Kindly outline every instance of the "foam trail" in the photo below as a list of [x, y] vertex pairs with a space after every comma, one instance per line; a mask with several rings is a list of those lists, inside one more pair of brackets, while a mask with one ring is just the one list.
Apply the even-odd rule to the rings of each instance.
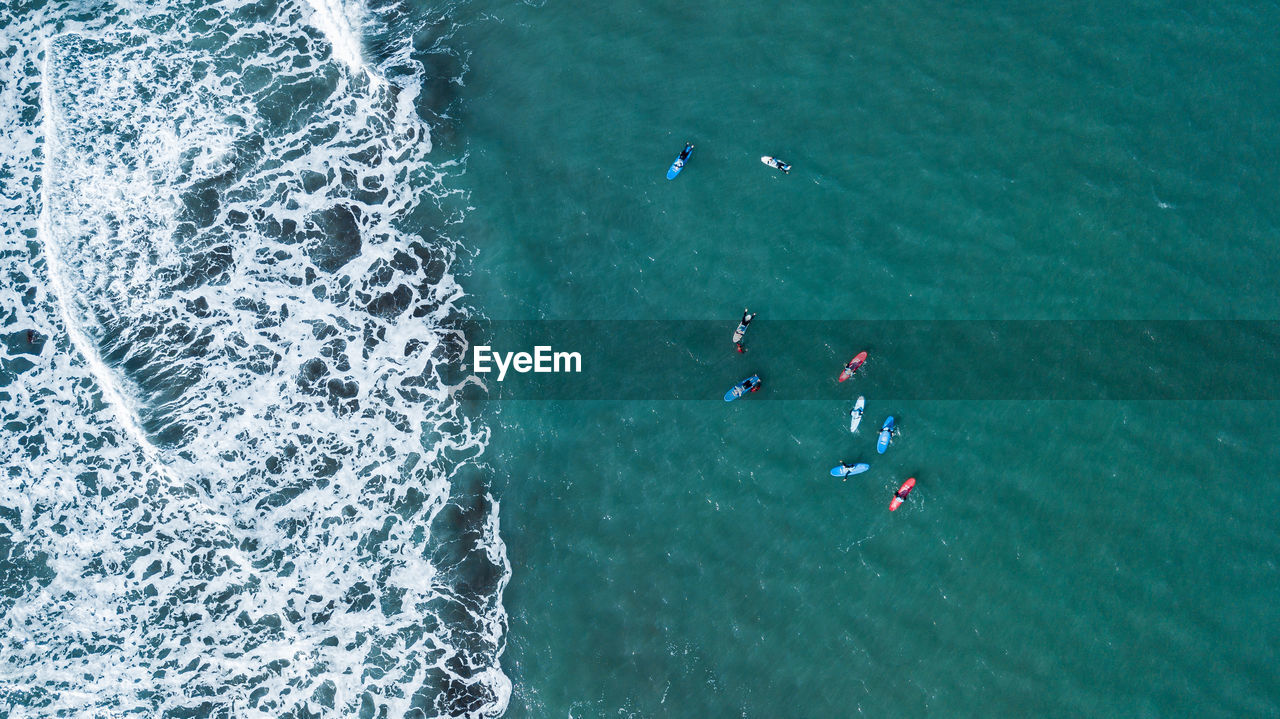
[[[73, 296], [62, 274], [62, 265], [56, 244], [50, 241], [49, 200], [48, 192], [52, 184], [50, 164], [59, 142], [56, 131], [56, 108], [52, 99], [52, 84], [47, 81], [41, 83], [41, 110], [43, 118], [44, 142], [45, 151], [42, 174], [40, 211], [37, 235], [46, 258], [46, 270], [55, 295], [65, 331], [69, 339], [88, 366], [96, 385], [114, 411], [115, 417], [130, 438], [140, 449], [155, 470], [173, 481], [159, 457], [159, 451], [146, 435], [139, 423], [134, 405], [121, 390], [113, 371], [104, 364], [97, 349], [84, 332], [80, 321], [75, 318], [71, 306]], [[51, 38], [44, 42], [44, 62], [41, 69], [42, 78], [48, 78], [48, 61], [51, 54]], [[198, 488], [187, 483], [194, 490]]]

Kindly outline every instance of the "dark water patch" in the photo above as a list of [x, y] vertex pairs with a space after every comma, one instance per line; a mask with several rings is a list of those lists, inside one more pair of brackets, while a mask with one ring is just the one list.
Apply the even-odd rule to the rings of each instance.
[[[490, 689], [478, 682], [465, 682], [447, 674], [443, 670], [433, 667], [426, 671], [425, 690], [414, 695], [413, 705], [415, 712], [426, 712], [418, 716], [440, 716], [461, 717], [479, 716], [479, 712], [494, 701], [495, 697]], [[449, 661], [450, 669], [456, 672], [461, 660], [456, 657]], [[473, 674], [464, 666], [461, 676], [468, 676]]]
[[[157, 417], [153, 419], [143, 418], [143, 428], [151, 438], [152, 442], [158, 446], [174, 448], [181, 447], [189, 443], [197, 434], [196, 429], [185, 423], [169, 421], [165, 418]], [[205, 487], [206, 493], [210, 489]]]
[[358, 206], [347, 204], [340, 204], [312, 214], [308, 219], [309, 223], [314, 223], [314, 229], [319, 231], [306, 243], [306, 252], [312, 263], [325, 272], [331, 274], [336, 272], [360, 253], [362, 241], [361, 236], [361, 221], [362, 213]]
[[346, 353], [347, 340], [342, 338], [335, 338], [326, 343], [321, 349], [321, 355], [330, 358], [334, 361], [334, 369], [339, 372], [349, 372], [352, 368], [348, 357]]
[[32, 547], [30, 542], [17, 540], [9, 528], [22, 525], [22, 515], [15, 509], [0, 506], [0, 609], [7, 611], [16, 599], [47, 586], [53, 581], [54, 571], [47, 565], [48, 555]]
[[[449, 262], [445, 255], [445, 250], [438, 247], [429, 247], [422, 243], [415, 241], [410, 245], [409, 249], [413, 254], [413, 258], [405, 258], [406, 267], [411, 259], [416, 258], [417, 266], [414, 270], [419, 272], [416, 285], [418, 297], [424, 299], [432, 299], [438, 295], [437, 289], [449, 270]], [[414, 315], [420, 317], [435, 309], [435, 304], [420, 306]]]
[[358, 582], [351, 587], [341, 600], [344, 604], [347, 612], [362, 612], [372, 607], [375, 601], [375, 597], [371, 588], [366, 582]]
[[432, 28], [415, 35], [412, 58], [422, 65], [424, 74], [414, 104], [415, 112], [430, 125], [433, 152], [453, 153], [462, 151], [463, 146], [462, 123], [460, 119], [463, 112], [461, 79], [466, 69], [466, 57], [458, 51], [441, 45], [444, 39]]
[[[230, 707], [223, 703], [216, 703], [209, 701], [205, 701], [194, 706], [173, 708], [167, 710], [161, 715], [166, 719], [230, 719], [232, 715]], [[193, 671], [198, 667], [188, 667]]]
[[[342, 467], [344, 463], [335, 456], [327, 455], [321, 455], [311, 460], [310, 469], [313, 477], [320, 479], [324, 479], [332, 476], [338, 472]], [[338, 447], [331, 450], [334, 454], [350, 454], [349, 448]]]
[[328, 177], [324, 174], [309, 170], [303, 170], [300, 176], [301, 183], [304, 191], [309, 194], [314, 194], [323, 188], [328, 182]]
[[27, 329], [7, 334], [0, 338], [9, 354], [19, 354], [40, 355], [48, 339], [34, 329]]
[[184, 306], [187, 312], [198, 319], [207, 319], [213, 316], [209, 306], [207, 299], [203, 297], [199, 297], [193, 300], [184, 300]]
[[260, 23], [269, 23], [279, 10], [279, 4], [268, 0], [260, 3], [249, 3], [239, 6], [227, 17], [226, 24], [236, 28]]
[[373, 167], [382, 164], [384, 157], [382, 148], [377, 145], [370, 145], [349, 155], [350, 159], [365, 165]]
[[326, 383], [327, 393], [327, 403], [336, 416], [348, 416], [359, 411], [360, 407], [359, 392], [359, 384], [353, 380], [344, 381], [336, 379], [331, 379]]
[[389, 320], [399, 316], [405, 312], [413, 302], [414, 294], [408, 286], [402, 284], [392, 291], [378, 295], [367, 302], [365, 309], [369, 314]]
[[302, 365], [298, 376], [295, 380], [300, 389], [308, 394], [319, 396], [324, 394], [323, 384], [322, 380], [329, 374], [329, 367], [322, 359], [313, 358]]
[[[342, 129], [338, 122], [320, 123], [308, 127], [304, 144], [309, 147], [323, 147], [332, 142]], [[327, 175], [320, 175], [327, 178], [320, 187], [332, 181], [334, 170], [329, 168]], [[317, 186], [315, 190], [307, 190], [313, 192], [321, 188]]]
[[298, 446], [292, 443], [287, 443], [281, 450], [279, 455], [268, 457], [264, 464], [265, 469], [272, 474], [280, 474], [295, 463], [291, 461], [297, 456]]
[[295, 484], [278, 490], [269, 494], [260, 500], [254, 505], [256, 510], [272, 509], [284, 506], [303, 493], [310, 488], [306, 483]]
[[261, 115], [271, 121], [277, 131], [294, 132], [311, 123], [315, 115], [324, 109], [326, 99], [330, 98], [339, 83], [339, 70], [335, 64], [326, 64], [315, 68], [313, 74], [280, 78], [261, 93], [257, 100], [257, 106]]
[[[185, 443], [195, 430], [174, 418], [173, 411], [184, 395], [204, 379], [210, 346], [217, 338], [214, 331], [189, 320], [187, 309], [208, 313], [207, 303], [192, 301], [186, 303], [183, 309], [172, 307], [143, 318], [127, 322], [114, 317], [100, 317], [97, 345], [104, 362], [117, 368], [136, 388], [145, 401], [139, 409], [139, 418], [144, 431], [159, 446], [176, 447]], [[279, 362], [279, 355], [272, 355], [271, 361]]]
[[31, 361], [25, 358], [18, 358], [14, 359], [7, 359], [0, 361], [0, 367], [2, 367], [4, 374], [10, 375], [11, 377], [25, 372], [35, 366]]
[[180, 215], [181, 220], [192, 222], [198, 228], [209, 228], [218, 218], [222, 203], [221, 189], [217, 185], [221, 184], [217, 178], [197, 183], [189, 190], [182, 195], [183, 211]]
[[418, 270], [419, 264], [413, 256], [401, 250], [397, 250], [391, 260], [391, 266], [396, 270], [404, 274], [412, 274]]

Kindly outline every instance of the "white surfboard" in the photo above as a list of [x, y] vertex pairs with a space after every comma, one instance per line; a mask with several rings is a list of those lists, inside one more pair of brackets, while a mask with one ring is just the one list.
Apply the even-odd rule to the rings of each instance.
[[785, 173], [789, 173], [791, 167], [788, 163], [771, 156], [763, 156], [760, 158], [762, 163], [768, 166], [779, 170]]
[[857, 399], [855, 406], [850, 412], [851, 419], [850, 426], [850, 433], [856, 432], [863, 415], [865, 406], [865, 398], [861, 396]]

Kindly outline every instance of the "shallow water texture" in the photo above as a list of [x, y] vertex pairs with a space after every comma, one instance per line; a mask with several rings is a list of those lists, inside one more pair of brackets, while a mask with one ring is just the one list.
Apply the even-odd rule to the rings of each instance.
[[[497, 664], [505, 618], [500, 600], [507, 573], [494, 503], [474, 463], [490, 431], [463, 412], [436, 368], [459, 354], [455, 334], [442, 328], [463, 312], [448, 231], [462, 218], [451, 178], [460, 154], [431, 137], [447, 99], [424, 92], [426, 57], [414, 36], [443, 38], [451, 25], [430, 14], [397, 10], [397, 29], [379, 31], [383, 11], [371, 7], [233, 2], [213, 4], [132, 3], [122, 7], [9, 6], [4, 12], [3, 258], [4, 372], [0, 379], [4, 423], [0, 563], [0, 713], [9, 716], [423, 716], [500, 713], [510, 686]], [[382, 54], [352, 51], [377, 39]]]
[[[491, 402], [504, 532], [514, 572], [504, 600], [512, 622], [502, 664], [514, 683], [509, 716], [1277, 716], [1279, 646], [1276, 406], [1271, 402], [1018, 401], [935, 401], [925, 389], [906, 402], [874, 391], [901, 384], [894, 367], [950, 364], [944, 396], [966, 396], [964, 366], [991, 381], [988, 360], [942, 343], [899, 358], [899, 336], [792, 337], [793, 320], [1276, 319], [1279, 78], [1274, 8], [1255, 5], [842, 3], [548, 4], [503, 6], [464, 34], [473, 52], [467, 89], [472, 205], [464, 233], [479, 254], [464, 284], [493, 319], [722, 320], [709, 338], [684, 342], [689, 322], [633, 335], [623, 321], [604, 356], [675, 357], [694, 372], [681, 388], [645, 388], [670, 367], [630, 375], [616, 397], [706, 396], [706, 401]], [[1041, 374], [1075, 376], [1070, 354], [1012, 368], [1010, 398]], [[1126, 377], [1154, 370], [1118, 351], [1098, 386], [1124, 388]], [[762, 392], [725, 405], [722, 392], [756, 371], [766, 380]], [[744, 305], [760, 312], [739, 355], [729, 341]], [[902, 432], [884, 456], [875, 453], [875, 430], [892, 413]], [[839, 367], [859, 350], [871, 351], [862, 375], [837, 386]], [[918, 485], [902, 509], [888, 513], [892, 491], [913, 475]], [[868, 413], [857, 435], [848, 434], [848, 410], [865, 393]], [[827, 472], [842, 460], [872, 465], [844, 483]], [[664, 174], [686, 141], [697, 147], [677, 180]], [[1235, 350], [1272, 359], [1276, 347], [1262, 337]], [[789, 176], [760, 164], [762, 154], [791, 162]], [[770, 401], [776, 395], [828, 397], [836, 400]], [[1231, 371], [1214, 362], [1198, 369], [1213, 376]]]

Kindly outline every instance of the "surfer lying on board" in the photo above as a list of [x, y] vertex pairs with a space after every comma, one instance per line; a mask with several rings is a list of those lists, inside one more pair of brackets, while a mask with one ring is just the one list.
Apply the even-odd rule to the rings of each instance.
[[736, 348], [739, 353], [743, 353], [746, 351], [742, 342], [746, 329], [757, 314], [749, 313], [748, 309], [744, 308], [743, 317], [734, 335], [734, 343]]

